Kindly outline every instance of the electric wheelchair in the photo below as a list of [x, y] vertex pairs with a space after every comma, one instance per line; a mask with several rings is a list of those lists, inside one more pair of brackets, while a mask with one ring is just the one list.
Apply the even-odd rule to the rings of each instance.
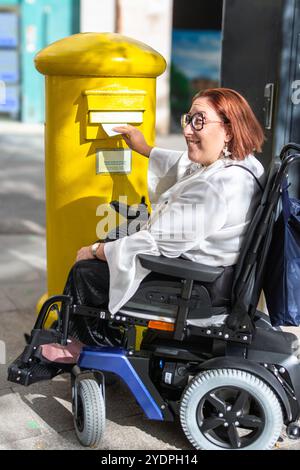
[[[144, 281], [134, 296], [113, 316], [107, 309], [73, 304], [71, 297], [59, 295], [48, 299], [41, 309], [24, 351], [9, 367], [8, 380], [25, 385], [51, 378], [63, 372], [71, 373], [72, 380], [72, 398], [75, 430], [80, 442], [87, 447], [99, 445], [105, 426], [105, 383], [110, 373], [117, 375], [125, 382], [148, 418], [159, 421], [173, 421], [179, 415], [184, 433], [196, 449], [270, 449], [275, 445], [285, 424], [290, 438], [299, 438], [300, 390], [300, 352], [297, 336], [272, 327], [268, 316], [256, 309], [265, 277], [273, 274], [265, 272], [265, 263], [271, 240], [274, 223], [278, 212], [281, 182], [291, 163], [300, 159], [300, 145], [288, 144], [283, 148], [279, 160], [272, 164], [261, 200], [250, 225], [237, 263], [234, 267], [224, 268], [209, 267], [179, 258], [174, 259], [144, 255], [139, 256], [142, 266], [150, 270], [154, 276]], [[43, 345], [56, 343], [67, 345], [75, 337], [85, 343], [75, 363], [64, 363], [47, 360], [43, 355]], [[51, 310], [57, 311], [58, 321], [49, 330], [43, 326]], [[145, 327], [145, 333], [139, 348], [136, 339], [137, 327]], [[85, 330], [81, 338], [75, 327], [77, 319]]]

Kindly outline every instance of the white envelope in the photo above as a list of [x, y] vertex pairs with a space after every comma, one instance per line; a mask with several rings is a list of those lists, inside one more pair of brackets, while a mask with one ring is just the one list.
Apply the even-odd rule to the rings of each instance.
[[128, 126], [127, 125], [126, 123], [103, 123], [102, 126], [106, 134], [110, 137], [115, 136], [122, 133], [114, 131], [112, 129], [116, 127], [124, 126]]

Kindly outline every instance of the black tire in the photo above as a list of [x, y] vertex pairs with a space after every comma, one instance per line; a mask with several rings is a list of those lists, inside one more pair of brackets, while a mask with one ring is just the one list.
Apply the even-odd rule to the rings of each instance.
[[233, 369], [207, 370], [194, 378], [186, 388], [182, 396], [180, 412], [181, 424], [186, 435], [195, 448], [210, 450], [228, 450], [232, 449], [255, 450], [271, 449], [277, 441], [283, 426], [283, 417], [280, 402], [271, 388], [264, 382], [257, 377], [245, 371]]
[[73, 387], [73, 401], [74, 423], [76, 434], [81, 444], [88, 447], [97, 447], [99, 444], [104, 433], [105, 425], [105, 402], [99, 386], [95, 380], [91, 379], [83, 379], [77, 383], [77, 386]]

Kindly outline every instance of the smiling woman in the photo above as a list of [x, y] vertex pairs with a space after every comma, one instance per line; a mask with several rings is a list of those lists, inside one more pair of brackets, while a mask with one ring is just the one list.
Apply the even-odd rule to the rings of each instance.
[[224, 88], [222, 89], [213, 89], [200, 92], [194, 97], [193, 104], [201, 98], [206, 98], [211, 104], [217, 113], [222, 119], [226, 129], [230, 131], [231, 138], [229, 144], [234, 159], [243, 160], [249, 154], [254, 151], [260, 153], [262, 150], [262, 146], [265, 139], [262, 128], [245, 98], [233, 90]]
[[111, 313], [115, 313], [134, 295], [142, 281], [154, 274], [140, 265], [138, 254], [162, 255], [170, 258], [181, 257], [210, 266], [222, 266], [232, 271], [232, 266], [236, 263], [247, 228], [259, 201], [264, 180], [264, 170], [261, 164], [252, 154], [253, 150], [260, 151], [264, 138], [263, 132], [248, 103], [243, 97], [233, 90], [221, 88], [204, 90], [194, 97], [189, 112], [182, 117], [183, 132], [188, 148], [185, 152], [153, 148], [147, 144], [142, 133], [134, 126], [127, 125], [115, 128], [122, 135], [128, 146], [139, 154], [149, 157], [148, 178], [148, 188], [152, 209], [151, 217], [140, 226], [140, 231], [110, 242], [84, 247], [78, 252], [77, 262], [69, 274], [64, 294], [72, 296], [75, 303], [96, 306], [107, 304]]
[[244, 160], [245, 157], [255, 151], [261, 152], [264, 136], [262, 129], [246, 100], [238, 93], [232, 90], [223, 88], [224, 89], [210, 89], [197, 93], [193, 99], [190, 111], [182, 121], [182, 125], [189, 150], [189, 158], [194, 161], [207, 165], [213, 163], [223, 151], [223, 156], [232, 156], [236, 160]]

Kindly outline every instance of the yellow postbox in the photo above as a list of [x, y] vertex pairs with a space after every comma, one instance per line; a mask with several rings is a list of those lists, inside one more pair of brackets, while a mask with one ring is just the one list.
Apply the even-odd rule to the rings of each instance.
[[74, 263], [77, 250], [101, 237], [98, 229], [104, 214], [99, 208], [113, 200], [126, 196], [128, 205], [139, 203], [142, 196], [147, 196], [147, 159], [130, 150], [120, 136], [108, 137], [104, 125], [123, 123], [139, 126], [150, 145], [154, 143], [156, 101], [156, 78], [167, 68], [164, 58], [149, 46], [125, 36], [109, 33], [82, 33], [65, 38], [50, 45], [36, 55], [35, 62], [37, 70], [46, 76], [45, 168], [46, 178], [46, 212], [48, 296], [62, 293], [69, 269]]

